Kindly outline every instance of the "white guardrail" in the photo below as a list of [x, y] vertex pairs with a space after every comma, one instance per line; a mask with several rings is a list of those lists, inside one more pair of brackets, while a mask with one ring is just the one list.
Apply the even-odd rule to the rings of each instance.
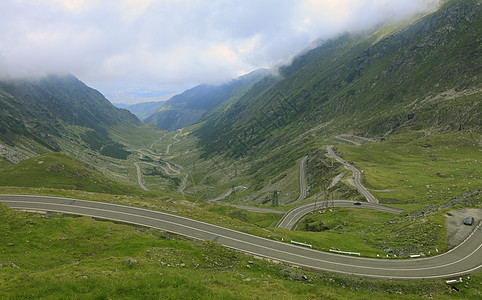
[[312, 248], [312, 245], [310, 244], [300, 242], [292, 241], [291, 239], [291, 243], [294, 244], [308, 247]]
[[357, 255], [360, 256], [360, 253], [354, 252], [339, 251], [339, 250], [330, 249], [329, 251], [332, 252], [343, 254], [353, 255]]

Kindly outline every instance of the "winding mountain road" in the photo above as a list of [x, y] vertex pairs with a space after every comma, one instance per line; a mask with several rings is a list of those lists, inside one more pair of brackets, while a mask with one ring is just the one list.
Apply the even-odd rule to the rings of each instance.
[[[141, 188], [146, 191], [149, 191], [142, 182], [142, 174], [140, 164], [145, 164], [153, 166], [162, 168], [167, 175], [172, 176], [180, 175], [182, 173], [178, 170], [174, 169], [170, 163], [166, 161], [162, 161], [166, 164], [167, 168], [154, 163], [146, 162], [134, 162], [135, 167], [136, 167], [138, 183]], [[164, 157], [161, 155], [159, 155], [151, 150], [154, 144], [161, 139], [166, 136], [165, 132], [164, 135], [153, 143], [151, 144], [150, 149], [140, 149], [132, 150], [139, 153], [140, 157], [145, 156], [150, 156], [158, 160], [162, 159]], [[168, 154], [172, 145], [180, 141], [177, 137], [184, 130], [179, 129], [175, 136], [171, 137], [176, 141], [169, 144], [166, 149], [166, 155]], [[184, 191], [187, 185], [187, 181], [188, 173], [185, 173], [182, 183], [182, 185], [179, 190], [180, 194], [185, 194]], [[183, 167], [179, 166], [180, 169]]]
[[299, 185], [300, 183], [300, 193], [299, 197], [295, 200], [290, 203], [295, 203], [300, 201], [306, 198], [307, 194], [307, 185], [305, 173], [306, 164], [308, 157], [309, 156], [305, 156], [301, 161], [300, 168]]
[[[264, 213], [286, 213], [283, 211], [272, 209], [255, 207], [243, 205], [239, 205], [220, 202], [219, 201], [229, 196], [233, 191], [238, 190], [245, 190], [248, 188], [244, 186], [237, 186], [216, 198], [215, 199], [207, 200], [207, 202], [214, 202], [221, 205], [226, 205], [250, 211]], [[308, 157], [308, 155], [301, 160], [300, 167], [300, 175], [299, 179], [300, 187], [300, 193], [299, 197], [295, 200], [290, 203], [295, 203], [300, 201], [306, 198], [307, 194], [307, 185], [305, 173], [306, 164]]]
[[335, 136], [335, 138], [349, 143], [352, 144], [354, 144], [356, 146], [361, 146], [361, 143], [347, 139], [339, 135], [340, 136]]
[[[305, 215], [317, 209], [321, 209], [319, 201], [318, 203], [318, 207], [316, 207], [316, 203], [311, 203], [296, 207], [287, 212], [279, 222], [276, 226], [281, 228], [292, 229], [295, 224]], [[348, 200], [333, 200], [333, 207], [344, 207], [359, 208], [363, 208], [386, 212], [397, 214], [399, 214], [404, 211], [401, 209], [390, 207], [372, 203], [360, 202], [360, 205], [354, 205], [354, 201]]]
[[189, 173], [185, 173], [185, 176], [183, 178], [182, 185], [179, 190], [180, 193], [184, 195], [187, 194], [183, 191], [186, 189], [187, 185], [187, 179], [189, 175], [187, 174]]
[[142, 182], [142, 175], [141, 168], [139, 164], [139, 162], [135, 162], [134, 164], [136, 168], [137, 174], [138, 183], [141, 188], [146, 191], [149, 191], [149, 189], [145, 187], [143, 183]]
[[376, 143], [379, 141], [372, 139], [353, 135], [345, 134], [341, 134], [336, 136], [335, 137], [335, 138], [341, 140], [355, 145], [356, 146], [361, 146], [362, 144], [362, 143], [348, 139], [346, 138], [351, 138], [359, 140], [362, 140], [366, 142], [372, 143]]
[[[374, 259], [359, 257], [354, 257], [323, 252], [247, 234], [218, 226], [165, 213], [143, 209], [112, 204], [54, 197], [26, 196], [0, 195], [0, 201], [16, 209], [28, 209], [54, 211], [102, 218], [151, 227], [198, 239], [215, 241], [227, 247], [251, 254], [286, 263], [310, 269], [364, 277], [404, 280], [414, 280], [448, 278], [457, 277], [482, 270], [482, 222], [477, 225], [471, 235], [463, 243], [446, 253], [434, 257], [402, 260]], [[373, 197], [360, 182], [360, 172], [351, 165], [336, 155], [333, 150], [333, 146], [327, 146], [328, 154], [353, 172], [355, 186], [369, 201], [355, 206], [353, 201], [345, 200], [333, 200], [333, 207], [359, 207], [399, 214], [401, 210], [377, 204], [378, 200]], [[276, 226], [283, 228], [291, 229], [299, 219], [316, 208], [314, 204], [310, 203], [295, 208], [287, 212]], [[306, 197], [306, 189], [305, 168], [307, 157], [303, 157], [300, 167], [300, 196], [294, 202], [300, 201]], [[218, 198], [226, 197], [232, 193], [232, 189]], [[238, 208], [252, 210], [252, 207], [239, 206]], [[235, 187], [240, 189], [245, 187]]]
[[361, 194], [365, 196], [365, 197], [368, 202], [378, 204], [379, 202], [361, 183], [360, 181], [361, 177], [361, 173], [353, 166], [335, 154], [333, 150], [333, 146], [327, 146], [328, 154], [328, 156], [332, 157], [336, 160], [343, 164], [345, 167], [353, 172], [354, 185]]
[[215, 202], [219, 204], [221, 204], [222, 203], [218, 203], [218, 201], [226, 198], [234, 192], [234, 191], [239, 190], [243, 190], [243, 191], [247, 189], [247, 187], [243, 186], [236, 186], [234, 187], [225, 193], [221, 195], [216, 198], [208, 200], [206, 201], [209, 202]]
[[150, 149], [153, 149], [153, 146], [168, 134], [166, 133], [164, 133], [162, 137], [161, 137], [157, 140], [156, 140], [150, 145]]
[[166, 155], [169, 154], [170, 150], [170, 147], [174, 144], [180, 141], [181, 140], [177, 139], [177, 136], [182, 133], [183, 129], [178, 129], [178, 133], [172, 137], [175, 141], [175, 142], [169, 144], [166, 149], [166, 153], [165, 153]]
[[[333, 150], [333, 146], [327, 146], [328, 156], [332, 157], [343, 164], [353, 172], [353, 176], [356, 188], [366, 197], [368, 203], [361, 203], [361, 205], [354, 206], [354, 201], [346, 200], [334, 200], [333, 203], [334, 207], [351, 207], [364, 208], [400, 214], [403, 210], [380, 205], [378, 200], [361, 184], [360, 179], [361, 174], [357, 169], [336, 155]], [[314, 203], [310, 203], [292, 209], [285, 214], [276, 226], [281, 228], [292, 229], [295, 224], [305, 215], [315, 210], [316, 208]], [[300, 201], [306, 198], [307, 190], [307, 186], [305, 176], [305, 168], [307, 157], [302, 160], [300, 167], [300, 195], [298, 199], [292, 202], [293, 203]], [[345, 140], [360, 146], [361, 144], [347, 140]], [[375, 141], [373, 140], [366, 139], [370, 141]], [[336, 137], [342, 139], [340, 136]]]
[[251, 254], [317, 271], [324, 271], [355, 276], [384, 279], [415, 280], [453, 278], [482, 270], [482, 236], [481, 223], [475, 227], [473, 233], [461, 244], [455, 248], [443, 254], [428, 258], [408, 259], [376, 259], [357, 257], [328, 253], [256, 236], [210, 224], [178, 216], [156, 211], [107, 203], [55, 197], [24, 195], [0, 195], [0, 202], [15, 209], [26, 210], [48, 211], [87, 216], [135, 224], [171, 232], [196, 239], [215, 241], [227, 247]]

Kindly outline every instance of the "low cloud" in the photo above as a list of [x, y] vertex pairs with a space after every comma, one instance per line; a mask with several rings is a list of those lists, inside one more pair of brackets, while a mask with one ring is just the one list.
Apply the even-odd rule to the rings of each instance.
[[0, 76], [5, 77], [32, 76], [53, 73], [71, 73], [104, 92], [115, 93], [120, 84], [142, 86], [147, 89], [173, 87], [182, 87], [198, 83], [217, 83], [261, 67], [270, 67], [285, 61], [318, 39], [327, 39], [343, 32], [370, 28], [382, 22], [399, 20], [434, 9], [440, 0], [308, 0], [300, 1], [248, 0], [244, 1], [146, 0], [108, 0], [104, 1], [88, 0], [2, 0], [0, 4]]

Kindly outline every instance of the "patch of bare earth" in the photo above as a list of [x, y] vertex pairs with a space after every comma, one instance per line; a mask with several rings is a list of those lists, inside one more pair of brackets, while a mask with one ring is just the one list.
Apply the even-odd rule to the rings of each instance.
[[[464, 241], [470, 234], [481, 220], [482, 218], [482, 209], [472, 208], [465, 208], [463, 209], [453, 210], [448, 212], [446, 216], [446, 222], [448, 245], [447, 243], [449, 249], [454, 247]], [[465, 225], [463, 222], [466, 217], [473, 217], [474, 221], [472, 225]]]

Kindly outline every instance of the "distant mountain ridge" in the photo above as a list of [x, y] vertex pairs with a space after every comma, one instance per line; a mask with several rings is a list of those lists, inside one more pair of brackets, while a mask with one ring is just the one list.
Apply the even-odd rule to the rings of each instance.
[[209, 85], [205, 84], [199, 85], [171, 98], [162, 105], [157, 112], [146, 118], [144, 122], [154, 124], [163, 129], [172, 131], [181, 128], [194, 124], [201, 120], [205, 114], [217, 106], [241, 94], [255, 82], [267, 74], [268, 70], [260, 69], [221, 85]]
[[385, 27], [371, 34], [345, 34], [295, 58], [292, 64], [281, 68], [279, 77], [267, 76], [256, 83], [235, 102], [219, 114], [210, 118], [195, 132], [207, 157], [215, 153], [239, 156], [262, 154], [305, 137], [298, 145], [308, 145], [315, 141], [308, 136], [317, 136], [322, 130], [323, 134], [351, 131], [378, 136], [409, 130], [429, 129], [433, 131], [458, 130], [480, 131], [481, 68], [480, 31], [482, 24], [480, 0], [452, 0], [446, 2], [436, 11], [426, 15], [404, 27], [398, 28]]
[[130, 152], [125, 151], [123, 146], [110, 138], [108, 132], [108, 128], [121, 124], [132, 126], [141, 125], [140, 121], [132, 114], [126, 110], [116, 108], [99, 92], [87, 86], [75, 77], [71, 75], [61, 76], [54, 75], [36, 79], [20, 79], [0, 81], [0, 143], [11, 146], [28, 145], [30, 140], [49, 151], [61, 151], [58, 139], [65, 139], [82, 146], [112, 157], [123, 158]]
[[153, 101], [151, 102], [145, 102], [134, 104], [129, 105], [127, 104], [122, 105], [116, 104], [114, 104], [116, 107], [126, 109], [128, 110], [135, 115], [142, 121], [144, 120], [155, 113], [164, 105], [165, 101]]

